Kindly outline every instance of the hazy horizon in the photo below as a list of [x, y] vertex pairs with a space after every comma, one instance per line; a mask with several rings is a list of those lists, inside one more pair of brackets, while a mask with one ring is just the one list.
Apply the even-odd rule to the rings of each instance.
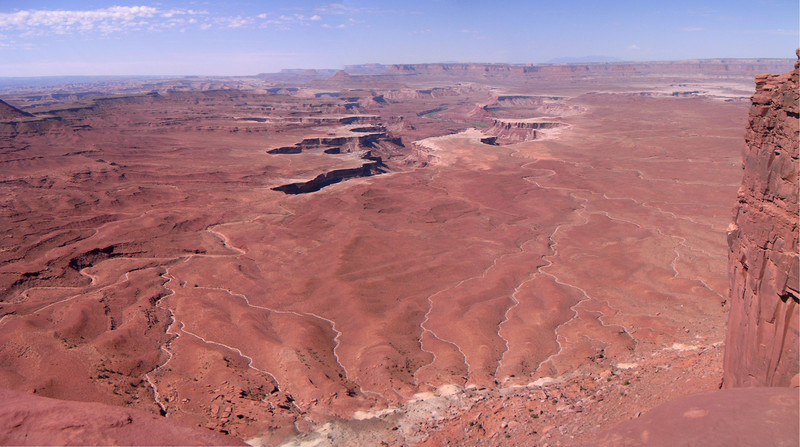
[[291, 69], [340, 69], [347, 65], [429, 63], [448, 61], [523, 64], [572, 59], [584, 63], [591, 59], [628, 61], [663, 61], [697, 59], [791, 58], [798, 44], [797, 1], [681, 1], [668, 3], [623, 1], [610, 3], [567, 1], [557, 4], [514, 1], [489, 4], [477, 1], [404, 2], [400, 7], [389, 1], [347, 1], [335, 3], [309, 1], [256, 3], [243, 1], [225, 2], [171, 1], [137, 3], [108, 1], [66, 2], [33, 0], [22, 8], [0, 3], [0, 77], [89, 76], [245, 76]]

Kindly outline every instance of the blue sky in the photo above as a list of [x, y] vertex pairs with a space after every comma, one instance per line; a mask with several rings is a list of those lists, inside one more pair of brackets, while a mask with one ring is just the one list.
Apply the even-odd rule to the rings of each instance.
[[538, 63], [561, 57], [606, 56], [627, 60], [669, 60], [703, 58], [793, 57], [798, 41], [798, 0], [659, 1], [637, 0], [603, 1], [550, 0], [546, 1], [459, 0], [393, 1], [183, 1], [0, 1], [0, 76], [95, 75], [247, 75], [289, 68], [340, 68], [344, 65], [366, 63], [475, 62]]

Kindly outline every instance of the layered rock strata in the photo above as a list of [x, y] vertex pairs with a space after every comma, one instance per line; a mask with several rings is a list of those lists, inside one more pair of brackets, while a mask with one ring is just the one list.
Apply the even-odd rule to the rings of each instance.
[[793, 71], [779, 75], [760, 75], [756, 77], [756, 91], [752, 98], [744, 155], [744, 176], [734, 213], [734, 220], [729, 229], [730, 311], [724, 365], [724, 385], [728, 387], [749, 386], [788, 386], [798, 373], [798, 303], [800, 299], [798, 269], [798, 64]]
[[9, 120], [21, 118], [25, 118], [32, 117], [33, 115], [18, 109], [1, 100], [0, 101], [0, 120]]
[[632, 62], [569, 64], [530, 64], [462, 63], [398, 64], [389, 66], [382, 76], [401, 75], [405, 76], [416, 75], [469, 78], [506, 77], [525, 77], [568, 76], [573, 77], [607, 75], [619, 76], [657, 74], [682, 74], [699, 70], [710, 76], [729, 76], [734, 73], [738, 74], [766, 69], [776, 71], [785, 66], [785, 59], [710, 59], [706, 60], [691, 60], [660, 62]]
[[530, 119], [494, 119], [493, 124], [485, 133], [494, 137], [502, 143], [515, 143], [525, 141], [535, 140], [541, 138], [543, 130], [552, 129], [564, 126], [563, 123], [551, 121], [544, 121], [538, 118], [532, 118]]

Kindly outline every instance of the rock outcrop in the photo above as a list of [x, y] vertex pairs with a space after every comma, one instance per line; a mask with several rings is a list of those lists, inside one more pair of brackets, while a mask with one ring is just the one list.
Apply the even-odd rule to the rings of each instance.
[[221, 445], [247, 445], [238, 439], [202, 429], [193, 429], [149, 413], [132, 409], [87, 402], [73, 402], [41, 397], [21, 392], [0, 389], [0, 441], [0, 445]]
[[28, 113], [16, 108], [1, 100], [0, 101], [0, 121], [11, 120], [21, 118], [29, 118], [34, 116]]
[[744, 445], [796, 445], [800, 431], [798, 423], [798, 393], [796, 388], [778, 388], [798, 385], [798, 301], [800, 297], [798, 271], [798, 136], [798, 81], [800, 66], [799, 60], [793, 71], [779, 75], [758, 75], [745, 140], [744, 175], [728, 236], [729, 248], [730, 312], [726, 340], [723, 384], [726, 389], [688, 396], [669, 401], [649, 411], [641, 417], [618, 425], [597, 438], [592, 444], [601, 446]]
[[553, 129], [564, 126], [565, 124], [551, 120], [546, 120], [534, 118], [532, 119], [494, 119], [491, 127], [484, 132], [488, 135], [496, 137], [496, 141], [500, 143], [507, 144], [533, 140], [541, 138], [542, 130]]
[[730, 310], [724, 365], [724, 386], [788, 386], [798, 373], [798, 303], [800, 299], [798, 269], [798, 64], [793, 71], [780, 75], [756, 75], [756, 91], [752, 98], [744, 155], [744, 176], [734, 213], [734, 220], [729, 229]]

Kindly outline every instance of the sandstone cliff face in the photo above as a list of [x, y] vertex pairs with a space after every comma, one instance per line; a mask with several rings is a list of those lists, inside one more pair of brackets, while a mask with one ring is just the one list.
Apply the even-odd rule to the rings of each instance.
[[536, 119], [521, 119], [517, 120], [511, 119], [494, 119], [493, 124], [490, 128], [486, 129], [485, 134], [496, 137], [496, 141], [503, 144], [508, 144], [526, 141], [536, 140], [542, 137], [542, 131], [549, 129], [554, 129], [565, 126], [563, 123], [554, 121], [547, 121]]
[[756, 77], [756, 91], [753, 97], [744, 155], [744, 176], [734, 213], [734, 220], [729, 229], [730, 309], [724, 366], [724, 386], [788, 386], [798, 372], [798, 301], [800, 297], [798, 271], [798, 66], [793, 71], [780, 75], [760, 75]]

